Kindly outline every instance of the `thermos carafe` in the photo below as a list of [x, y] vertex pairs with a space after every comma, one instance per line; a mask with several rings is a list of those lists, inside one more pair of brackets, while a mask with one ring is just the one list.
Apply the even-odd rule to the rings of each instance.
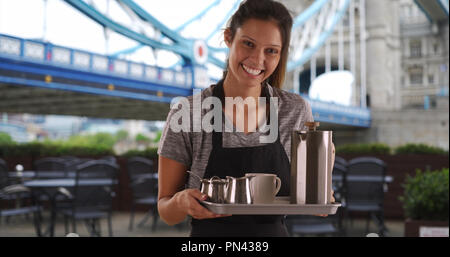
[[332, 182], [332, 131], [319, 131], [315, 129], [319, 126], [319, 122], [306, 122], [305, 125], [309, 129], [306, 131], [292, 131], [291, 158], [290, 202], [293, 204], [327, 204], [331, 202]]

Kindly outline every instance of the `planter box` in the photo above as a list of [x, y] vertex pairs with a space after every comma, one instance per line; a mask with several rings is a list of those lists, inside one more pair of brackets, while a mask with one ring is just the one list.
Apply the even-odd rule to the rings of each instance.
[[405, 221], [405, 225], [404, 236], [407, 237], [432, 236], [430, 237], [444, 236], [448, 236], [449, 225], [448, 221], [438, 221], [416, 220], [411, 220], [409, 219]]

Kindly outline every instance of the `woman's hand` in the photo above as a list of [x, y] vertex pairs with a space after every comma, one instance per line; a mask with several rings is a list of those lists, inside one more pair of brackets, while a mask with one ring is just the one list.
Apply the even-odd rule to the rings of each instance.
[[196, 219], [203, 219], [216, 218], [230, 216], [232, 215], [216, 214], [210, 211], [201, 205], [198, 201], [203, 201], [207, 199], [207, 195], [203, 194], [197, 189], [185, 189], [175, 194], [174, 197], [179, 209], [186, 211], [186, 214]]
[[[331, 190], [331, 197], [330, 201], [331, 203], [335, 203], [334, 192], [334, 190]], [[316, 215], [313, 216], [327, 217], [329, 215], [327, 214], [318, 214]]]

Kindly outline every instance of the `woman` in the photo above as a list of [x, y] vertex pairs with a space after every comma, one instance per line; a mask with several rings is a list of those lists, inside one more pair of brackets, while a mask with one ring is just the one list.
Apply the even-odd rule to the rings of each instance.
[[[224, 97], [248, 99], [255, 99], [256, 106], [245, 107], [238, 104], [235, 110], [222, 107], [225, 112], [223, 120], [229, 121], [234, 129], [244, 132], [223, 132], [219, 131], [207, 132], [174, 132], [168, 127], [177, 109], [172, 109], [169, 113], [158, 151], [159, 157], [159, 195], [158, 208], [161, 218], [170, 225], [182, 222], [188, 215], [192, 217], [192, 224], [191, 236], [288, 236], [282, 215], [219, 215], [211, 212], [199, 204], [198, 200], [206, 200], [206, 196], [199, 191], [200, 181], [194, 176], [188, 176], [187, 169], [204, 178], [232, 176], [240, 177], [249, 172], [274, 173], [281, 179], [282, 185], [278, 196], [289, 196], [290, 158], [290, 139], [292, 130], [302, 129], [306, 121], [313, 121], [311, 109], [307, 102], [298, 95], [281, 90], [286, 68], [292, 23], [292, 18], [287, 9], [280, 3], [270, 0], [245, 0], [231, 19], [229, 25], [224, 32], [224, 40], [229, 50], [227, 66], [222, 80], [201, 92], [202, 99], [212, 96], [218, 97], [224, 103]], [[258, 139], [266, 133], [258, 130], [264, 120], [271, 120], [269, 115], [276, 115], [267, 107], [274, 102], [268, 101], [270, 97], [278, 99], [278, 125], [275, 129], [275, 138], [271, 142], [265, 143]], [[266, 109], [258, 102], [259, 96], [267, 99]], [[193, 97], [189, 97], [189, 101], [192, 107]], [[244, 115], [240, 115], [239, 110], [243, 110]], [[201, 109], [203, 114], [209, 111]], [[250, 117], [258, 117], [254, 121]]]

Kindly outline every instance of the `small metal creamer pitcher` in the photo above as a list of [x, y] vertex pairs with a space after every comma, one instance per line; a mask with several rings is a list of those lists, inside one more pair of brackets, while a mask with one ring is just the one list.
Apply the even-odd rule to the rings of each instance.
[[250, 180], [255, 176], [246, 176], [237, 178], [229, 176], [227, 176], [227, 186], [225, 202], [227, 203], [236, 204], [251, 204], [252, 202], [252, 198], [250, 188]]

